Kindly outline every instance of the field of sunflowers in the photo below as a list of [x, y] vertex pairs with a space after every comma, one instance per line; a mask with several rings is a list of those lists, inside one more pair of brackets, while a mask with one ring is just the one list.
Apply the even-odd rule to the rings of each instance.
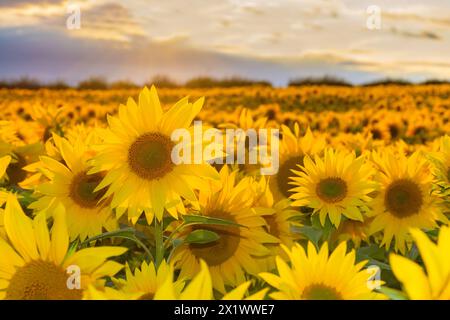
[[[289, 299], [450, 299], [450, 156], [450, 85], [347, 87], [316, 86], [283, 88], [256, 87], [217, 89], [161, 89], [146, 87], [141, 90], [0, 90], [0, 206], [0, 299], [235, 299]], [[278, 172], [274, 175], [260, 176], [258, 168], [262, 165], [174, 164], [170, 157], [172, 148], [171, 133], [180, 127], [190, 130], [195, 119], [219, 130], [230, 128], [254, 129], [275, 128], [280, 130]]]

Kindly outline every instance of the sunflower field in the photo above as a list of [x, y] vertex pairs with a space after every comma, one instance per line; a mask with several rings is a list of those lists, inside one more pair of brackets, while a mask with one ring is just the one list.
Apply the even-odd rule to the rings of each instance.
[[[70, 299], [123, 300], [183, 299], [190, 300], [230, 299], [269, 300], [450, 299], [450, 103], [450, 85], [393, 85], [366, 87], [307, 86], [294, 88], [244, 87], [213, 89], [158, 89], [153, 86], [137, 90], [47, 90], [0, 89], [0, 298], [14, 300]], [[279, 130], [278, 171], [272, 175], [261, 175], [259, 170], [264, 164], [222, 164], [209, 162], [173, 164], [171, 155], [174, 145], [170, 135], [179, 128], [192, 132], [194, 121], [202, 121], [204, 127], [224, 132], [230, 128]]]

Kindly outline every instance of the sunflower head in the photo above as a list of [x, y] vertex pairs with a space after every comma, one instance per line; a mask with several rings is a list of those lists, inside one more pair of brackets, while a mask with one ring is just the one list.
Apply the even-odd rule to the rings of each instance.
[[306, 133], [302, 137], [298, 123], [295, 123], [293, 131], [283, 124], [281, 130], [281, 134], [282, 138], [280, 142], [280, 147], [279, 151], [280, 159], [280, 164], [278, 172], [271, 180], [271, 188], [275, 201], [277, 201], [288, 198], [292, 195], [290, 179], [294, 175], [293, 170], [299, 170], [299, 166], [303, 166], [305, 156], [318, 154], [322, 152], [325, 147], [325, 141], [322, 136], [317, 137], [312, 134], [311, 130], [307, 128]]
[[266, 222], [263, 217], [268, 211], [255, 206], [254, 180], [248, 177], [237, 182], [237, 171], [229, 172], [228, 166], [224, 166], [220, 172], [221, 180], [220, 185], [214, 184], [210, 188], [200, 191], [199, 200], [199, 211], [202, 216], [228, 221], [228, 224], [200, 224], [192, 226], [186, 229], [181, 236], [185, 237], [196, 230], [206, 230], [217, 235], [218, 239], [205, 243], [189, 243], [176, 248], [173, 258], [176, 268], [180, 267], [181, 276], [191, 277], [200, 269], [199, 260], [208, 263], [213, 280], [214, 288], [223, 293], [226, 291], [225, 285], [235, 286], [245, 280], [244, 272], [255, 274], [261, 271], [254, 257], [268, 257], [271, 252], [264, 244], [271, 243], [277, 243], [278, 239], [267, 233], [264, 229]]
[[[55, 209], [53, 226], [50, 234], [47, 225], [46, 217], [44, 213], [38, 215], [32, 220], [25, 215], [15, 196], [9, 195], [5, 211], [4, 222], [7, 240], [0, 238], [0, 252], [3, 258], [0, 263], [0, 267], [3, 271], [0, 275], [0, 298], [11, 299], [39, 300], [44, 299], [56, 300], [81, 299], [84, 291], [90, 284], [100, 286], [104, 284], [102, 277], [113, 276], [123, 267], [119, 263], [106, 260], [110, 257], [123, 254], [127, 249], [116, 247], [99, 247], [89, 248], [69, 253], [69, 236], [67, 230], [64, 208], [60, 205]], [[71, 283], [72, 270], [77, 271], [78, 285]]]
[[363, 268], [367, 261], [355, 263], [355, 252], [346, 253], [346, 243], [342, 242], [330, 255], [327, 242], [317, 251], [314, 245], [309, 241], [306, 252], [299, 244], [294, 245], [292, 249], [284, 248], [289, 258], [290, 266], [281, 258], [277, 256], [277, 267], [279, 275], [268, 273], [261, 273], [260, 276], [268, 283], [278, 291], [269, 294], [273, 299], [316, 300], [340, 300], [371, 299], [382, 298], [382, 296], [374, 292], [369, 283], [369, 275]]
[[293, 206], [306, 206], [312, 208], [314, 212], [319, 214], [323, 226], [328, 215], [333, 225], [338, 227], [342, 216], [352, 220], [363, 221], [363, 215], [369, 211], [368, 203], [370, 200], [370, 193], [374, 191], [376, 186], [371, 179], [373, 175], [373, 168], [365, 162], [365, 157], [361, 156], [357, 158], [354, 153], [350, 153], [343, 151], [335, 151], [329, 148], [325, 153], [324, 157], [315, 156], [314, 160], [308, 156], [304, 159], [304, 166], [300, 169], [293, 172], [297, 175], [291, 179], [294, 181], [291, 183], [294, 187], [292, 191]]
[[390, 246], [393, 238], [395, 239], [395, 250], [405, 252], [407, 243], [410, 243], [409, 228], [434, 228], [438, 221], [446, 222], [447, 218], [443, 215], [442, 204], [433, 189], [433, 177], [430, 164], [420, 152], [416, 152], [408, 157], [403, 154], [395, 154], [387, 150], [382, 154], [375, 152], [371, 155], [378, 170], [376, 178], [380, 185], [380, 189], [372, 204], [374, 217], [370, 227], [370, 234], [383, 231], [382, 245]]
[[91, 168], [89, 161], [91, 155], [95, 153], [90, 145], [79, 139], [71, 141], [53, 134], [54, 148], [61, 157], [60, 161], [47, 156], [40, 157], [40, 161], [34, 164], [34, 169], [46, 178], [36, 188], [38, 199], [28, 207], [38, 212], [45, 210], [51, 213], [58, 204], [64, 205], [66, 212], [66, 218], [68, 222], [71, 239], [80, 238], [81, 240], [101, 234], [104, 229], [111, 231], [118, 227], [110, 206], [111, 198], [104, 189], [96, 190], [104, 177], [105, 172], [88, 173]]
[[394, 274], [403, 285], [405, 291], [410, 299], [425, 300], [450, 300], [450, 284], [448, 280], [450, 276], [450, 268], [448, 262], [448, 248], [450, 245], [450, 227], [444, 226], [440, 229], [438, 238], [436, 243], [432, 242], [427, 235], [418, 229], [414, 229], [410, 230], [413, 239], [417, 246], [423, 260], [426, 271], [417, 263], [399, 255], [393, 254], [390, 255], [390, 263]]
[[[177, 165], [172, 161], [172, 152], [175, 145], [172, 139], [172, 135], [178, 128], [192, 133], [191, 123], [201, 109], [204, 99], [200, 99], [193, 103], [189, 103], [187, 98], [182, 99], [164, 113], [155, 88], [145, 88], [140, 92], [138, 104], [131, 97], [125, 105], [120, 105], [118, 117], [108, 116], [108, 128], [102, 131], [102, 140], [98, 147], [98, 154], [93, 158], [92, 163], [94, 167], [90, 170], [90, 174], [106, 171], [106, 175], [95, 191], [107, 188], [105, 195], [112, 196], [111, 204], [119, 217], [127, 210], [129, 218], [134, 224], [139, 218], [144, 211], [149, 224], [155, 216], [160, 221], [166, 211], [177, 219], [179, 213], [186, 213], [182, 200], [196, 201], [194, 190], [201, 188], [206, 179], [217, 179], [217, 173], [208, 163], [196, 164], [185, 163]], [[195, 141], [183, 141], [191, 150]]]

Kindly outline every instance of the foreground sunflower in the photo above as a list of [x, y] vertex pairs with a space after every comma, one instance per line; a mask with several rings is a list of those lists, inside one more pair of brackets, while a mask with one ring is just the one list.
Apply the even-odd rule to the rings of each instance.
[[370, 243], [369, 238], [369, 231], [370, 225], [372, 218], [365, 217], [364, 221], [348, 220], [343, 221], [337, 229], [331, 234], [330, 242], [338, 241], [339, 242], [351, 241], [356, 249], [360, 246], [362, 242]]
[[[169, 276], [155, 295], [155, 299], [160, 300], [210, 300], [214, 299], [213, 283], [210, 272], [206, 263], [207, 262], [200, 260], [200, 270], [184, 289], [180, 292], [174, 284], [173, 279]], [[247, 291], [251, 284], [250, 280], [245, 282], [241, 283], [234, 289], [222, 296], [222, 300], [262, 300], [268, 289], [264, 289], [251, 295], [247, 295]]]
[[[91, 285], [83, 297], [87, 300], [192, 300], [210, 300], [214, 299], [214, 294], [211, 277], [207, 264], [203, 261], [200, 262], [200, 270], [190, 281], [189, 279], [174, 281], [174, 274], [172, 266], [163, 261], [157, 271], [152, 263], [148, 264], [144, 262], [141, 268], [134, 275], [127, 271], [127, 279], [119, 282], [119, 289], [108, 287], [99, 289], [92, 286]], [[248, 281], [241, 284], [231, 291], [222, 296], [222, 300], [262, 300], [267, 292], [267, 288], [250, 295], [246, 294], [252, 282]]]
[[[10, 157], [6, 170], [6, 174], [3, 175], [2, 182], [3, 185], [7, 185], [11, 187], [22, 187], [22, 183], [25, 183], [29, 174], [24, 168], [30, 163], [38, 162], [38, 157], [44, 153], [43, 144], [37, 143], [26, 145], [15, 145], [7, 143], [0, 139], [0, 155], [3, 159], [2, 167], [4, 166], [7, 158]], [[4, 183], [6, 179], [8, 183]]]
[[440, 139], [439, 148], [438, 152], [436, 152], [433, 158], [435, 164], [434, 173], [437, 179], [437, 185], [441, 186], [444, 191], [444, 194], [450, 194], [450, 136], [446, 135]]
[[264, 270], [273, 270], [275, 267], [275, 258], [278, 254], [283, 258], [287, 257], [281, 245], [284, 245], [289, 248], [293, 246], [294, 243], [302, 238], [302, 236], [298, 230], [303, 226], [301, 219], [302, 215], [301, 212], [291, 207], [291, 201], [288, 199], [284, 199], [274, 204], [273, 196], [270, 190], [268, 182], [264, 177], [261, 177], [260, 181], [254, 184], [255, 188], [256, 200], [257, 206], [263, 208], [268, 212], [263, 216], [267, 224], [265, 228], [269, 234], [280, 240], [279, 243], [274, 243], [265, 245], [272, 251], [271, 256], [258, 259], [258, 264], [265, 265]]
[[314, 136], [309, 128], [307, 130], [304, 136], [301, 136], [298, 123], [295, 123], [293, 132], [286, 126], [281, 126], [281, 137], [279, 149], [279, 169], [277, 174], [271, 177], [270, 183], [270, 187], [276, 202], [289, 197], [292, 195], [290, 179], [293, 175], [292, 170], [298, 170], [298, 165], [302, 166], [305, 155], [311, 155], [320, 154], [325, 147], [325, 140], [321, 137]]
[[346, 242], [341, 243], [329, 256], [328, 246], [326, 242], [322, 247], [318, 253], [312, 242], [308, 242], [307, 253], [301, 245], [297, 244], [290, 250], [284, 247], [291, 263], [291, 267], [281, 258], [277, 257], [276, 261], [279, 275], [268, 273], [261, 273], [260, 276], [269, 284], [279, 291], [269, 294], [271, 298], [279, 300], [354, 300], [379, 299], [385, 297], [371, 290], [373, 287], [369, 281], [369, 273], [362, 269], [368, 261], [365, 261], [355, 264], [355, 251], [346, 254]]
[[128, 216], [134, 223], [144, 211], [149, 224], [156, 215], [158, 221], [162, 219], [164, 210], [168, 211], [173, 217], [178, 218], [178, 212], [185, 213], [182, 198], [192, 201], [197, 201], [193, 190], [201, 188], [205, 178], [217, 179], [217, 172], [208, 164], [183, 164], [175, 165], [172, 161], [171, 153], [174, 146], [171, 136], [174, 130], [182, 128], [191, 129], [190, 124], [201, 109], [203, 102], [201, 98], [191, 105], [186, 98], [179, 101], [164, 114], [155, 87], [149, 89], [145, 88], [140, 92], [138, 105], [131, 97], [125, 105], [120, 105], [118, 117], [108, 116], [108, 128], [102, 132], [103, 142], [98, 145], [98, 152], [92, 162], [94, 168], [88, 173], [95, 174], [104, 171], [108, 172], [100, 184], [94, 191], [97, 192], [108, 187], [103, 199], [112, 196], [111, 206], [116, 209], [118, 217], [128, 210]]
[[292, 206], [306, 206], [314, 209], [314, 212], [319, 214], [321, 224], [325, 225], [326, 218], [329, 217], [332, 224], [338, 227], [342, 216], [352, 220], [363, 221], [363, 214], [369, 211], [368, 203], [371, 199], [369, 194], [374, 191], [376, 186], [371, 180], [373, 173], [372, 167], [364, 162], [365, 158], [362, 156], [356, 158], [355, 154], [342, 151], [335, 151], [329, 149], [325, 151], [324, 159], [318, 156], [314, 156], [314, 161], [308, 156], [305, 157], [303, 166], [301, 171], [294, 170], [293, 184], [291, 199], [293, 199]]
[[[5, 156], [0, 158], [0, 181], [4, 181], [6, 170], [11, 160], [11, 156]], [[0, 237], [6, 238], [6, 235], [4, 227], [4, 210], [0, 208]], [[6, 191], [0, 190], [0, 206], [4, 206], [3, 205], [6, 200], [8, 194]]]
[[[111, 257], [120, 255], [127, 251], [127, 248], [115, 247], [97, 247], [84, 249], [73, 253], [69, 253], [69, 241], [63, 208], [60, 206], [54, 214], [54, 222], [50, 236], [45, 215], [39, 215], [33, 220], [27, 218], [14, 195], [9, 195], [6, 206], [4, 217], [4, 222], [8, 240], [0, 239], [0, 295], [0, 299], [25, 300], [63, 300], [82, 299], [83, 291], [91, 285], [98, 286], [104, 286], [103, 277], [112, 276], [122, 269], [122, 265], [117, 262], [106, 260]], [[72, 268], [80, 271], [80, 285], [79, 290], [75, 285], [71, 290], [69, 285]]]
[[383, 238], [381, 242], [388, 249], [394, 237], [395, 240], [395, 250], [404, 253], [410, 240], [409, 233], [409, 228], [432, 229], [436, 227], [438, 221], [444, 222], [448, 221], [441, 209], [441, 204], [438, 198], [433, 193], [433, 176], [430, 169], [430, 165], [420, 153], [416, 152], [409, 157], [402, 154], [395, 155], [386, 150], [383, 154], [373, 153], [373, 159], [378, 168], [377, 179], [381, 186], [378, 194], [373, 201], [373, 220], [368, 233], [373, 234], [383, 230]]
[[7, 180], [6, 171], [12, 159], [11, 156], [7, 155], [6, 156], [0, 157], [0, 184], [4, 184], [5, 180], [6, 178]]
[[419, 300], [450, 300], [450, 259], [449, 255], [450, 241], [450, 227], [443, 226], [440, 230], [437, 243], [433, 243], [424, 233], [417, 229], [411, 230], [411, 234], [419, 250], [426, 269], [426, 273], [420, 265], [400, 255], [391, 254], [390, 259], [390, 263], [395, 276], [403, 285], [405, 291], [410, 299]]
[[221, 182], [219, 186], [214, 185], [207, 191], [202, 190], [199, 195], [200, 215], [231, 221], [238, 225], [195, 225], [187, 228], [180, 236], [185, 236], [195, 230], [200, 229], [211, 231], [217, 234], [220, 238], [215, 241], [204, 244], [193, 243], [180, 245], [174, 251], [173, 260], [175, 267], [180, 269], [180, 277], [191, 278], [200, 270], [200, 261], [204, 260], [210, 268], [214, 288], [223, 293], [226, 292], [226, 285], [233, 287], [245, 281], [246, 277], [245, 273], [256, 274], [262, 271], [254, 257], [267, 257], [272, 252], [264, 245], [268, 243], [277, 243], [279, 240], [265, 232], [263, 228], [266, 224], [263, 216], [268, 210], [260, 210], [254, 207], [254, 194], [251, 184], [253, 180], [248, 177], [236, 183], [237, 171], [229, 172], [228, 167], [224, 166], [220, 172]]
[[[127, 264], [126, 271], [126, 279], [119, 279], [115, 280], [117, 286], [121, 292], [127, 295], [136, 295], [138, 300], [150, 300], [154, 299], [155, 295], [169, 276], [172, 280], [173, 269], [163, 260], [157, 270], [153, 263], [148, 263], [144, 261], [140, 268], [136, 268], [133, 273]], [[173, 286], [176, 290], [176, 292], [180, 292], [183, 287], [183, 282], [178, 281], [173, 284]]]
[[39, 211], [53, 212], [55, 207], [62, 203], [65, 208], [67, 222], [70, 238], [73, 240], [78, 237], [83, 241], [88, 237], [92, 237], [101, 234], [104, 229], [111, 231], [117, 228], [117, 223], [112, 214], [108, 199], [102, 199], [105, 191], [93, 192], [104, 177], [103, 173], [87, 174], [90, 168], [88, 162], [92, 155], [92, 151], [88, 147], [89, 142], [92, 138], [92, 134], [86, 141], [74, 140], [72, 144], [67, 140], [56, 135], [53, 136], [56, 147], [61, 155], [62, 161], [60, 162], [46, 156], [40, 157], [39, 169], [50, 181], [37, 185], [36, 190], [40, 198], [29, 206], [32, 209]]
[[6, 232], [4, 226], [4, 209], [1, 209], [0, 207], [0, 238], [7, 239]]

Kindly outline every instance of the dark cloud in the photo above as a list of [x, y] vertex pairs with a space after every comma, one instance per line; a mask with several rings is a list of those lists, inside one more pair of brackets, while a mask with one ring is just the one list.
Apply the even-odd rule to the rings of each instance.
[[180, 47], [178, 43], [155, 43], [145, 40], [138, 41], [131, 43], [126, 47], [115, 45], [112, 41], [88, 39], [72, 39], [55, 32], [46, 32], [24, 29], [19, 33], [12, 29], [0, 31], [0, 42], [2, 46], [0, 53], [0, 78], [15, 78], [26, 75], [48, 81], [58, 79], [63, 79], [73, 84], [92, 75], [104, 76], [111, 80], [129, 79], [141, 84], [156, 74], [166, 74], [174, 78], [183, 80], [200, 75], [206, 75], [218, 77], [226, 77], [238, 75], [256, 79], [268, 79], [277, 85], [284, 85], [292, 78], [307, 76], [335, 75], [357, 82], [364, 82], [374, 79], [379, 75], [369, 72], [355, 70], [332, 60], [327, 61], [313, 58], [293, 60], [289, 61], [254, 59]]
[[[127, 40], [137, 36], [142, 36], [143, 32], [139, 23], [134, 18], [129, 9], [118, 3], [109, 2], [95, 6], [81, 9], [81, 30], [71, 30], [67, 35], [75, 37], [107, 38]], [[69, 14], [62, 10], [61, 13], [50, 16], [38, 13], [34, 16], [39, 22], [39, 28], [42, 30], [53, 29], [57, 32], [66, 32], [66, 21]]]
[[396, 28], [391, 28], [390, 30], [393, 34], [412, 38], [420, 38], [434, 40], [441, 40], [441, 37], [435, 33], [430, 31], [426, 31], [426, 30], [419, 32], [415, 32], [404, 30], [400, 30]]
[[16, 7], [28, 5], [38, 5], [57, 4], [62, 3], [66, 1], [67, 0], [1, 0], [0, 3], [0, 7]]

